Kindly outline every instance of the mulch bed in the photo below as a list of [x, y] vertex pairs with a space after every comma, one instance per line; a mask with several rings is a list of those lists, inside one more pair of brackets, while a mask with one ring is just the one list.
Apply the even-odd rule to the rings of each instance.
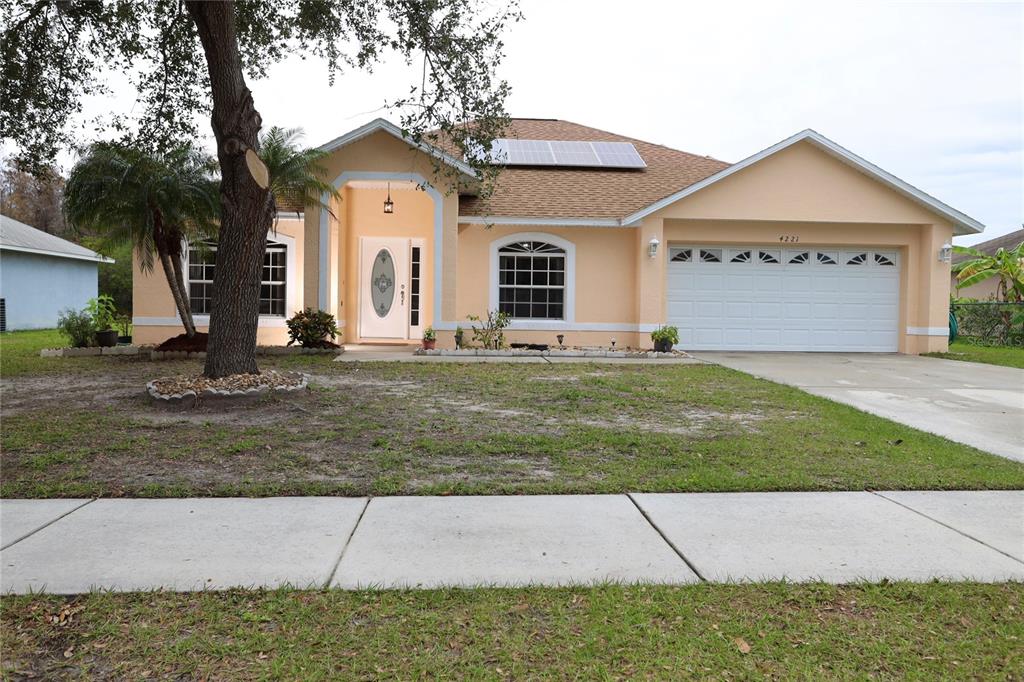
[[199, 375], [191, 375], [159, 378], [153, 381], [154, 388], [162, 395], [175, 395], [193, 391], [200, 395], [204, 390], [230, 391], [247, 391], [263, 387], [272, 389], [291, 388], [301, 385], [303, 378], [299, 373], [283, 373], [271, 370], [256, 374], [240, 374], [216, 379], [212, 379]]
[[161, 351], [207, 352], [208, 333], [196, 332], [193, 337], [189, 337], [184, 333], [166, 340], [156, 347], [154, 350]]

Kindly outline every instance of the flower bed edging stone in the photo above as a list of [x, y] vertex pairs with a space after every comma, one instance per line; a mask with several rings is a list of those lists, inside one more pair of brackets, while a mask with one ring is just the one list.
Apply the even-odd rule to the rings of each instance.
[[[170, 351], [157, 351], [151, 347], [145, 346], [115, 346], [111, 347], [62, 348], [44, 349], [40, 350], [40, 356], [49, 358], [60, 357], [126, 356], [136, 356], [140, 359], [155, 361], [182, 359], [203, 359], [207, 356], [205, 352]], [[336, 355], [344, 353], [344, 348], [329, 349], [315, 348], [304, 348], [296, 346], [257, 346], [256, 355], [261, 356], [300, 355], [325, 355], [332, 354]]]
[[593, 350], [550, 350], [544, 351], [520, 349], [495, 350], [487, 349], [436, 349], [430, 350], [418, 349], [415, 353], [419, 355], [469, 357], [475, 356], [492, 357], [563, 357], [586, 358], [619, 358], [672, 359], [689, 358], [689, 355], [681, 351], [674, 351], [666, 353], [642, 350], [633, 351]]
[[202, 403], [213, 401], [220, 405], [225, 404], [241, 404], [255, 401], [270, 393], [290, 393], [308, 388], [308, 375], [304, 373], [290, 373], [299, 376], [299, 383], [291, 386], [282, 386], [274, 387], [264, 384], [246, 389], [222, 389], [206, 388], [201, 391], [189, 390], [180, 393], [168, 394], [161, 394], [155, 385], [160, 379], [152, 380], [146, 384], [146, 392], [154, 404], [161, 407], [182, 408], [190, 408]]

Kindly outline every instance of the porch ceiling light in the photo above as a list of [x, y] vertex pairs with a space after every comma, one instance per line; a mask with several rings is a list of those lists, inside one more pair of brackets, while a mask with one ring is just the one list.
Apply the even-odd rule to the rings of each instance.
[[950, 263], [952, 260], [952, 254], [953, 248], [950, 243], [945, 243], [940, 249], [938, 255], [938, 261], [945, 263]]
[[390, 196], [390, 182], [387, 186], [388, 190], [387, 193], [387, 197], [384, 203], [384, 214], [392, 214], [394, 211], [394, 203]]
[[660, 242], [656, 237], [652, 237], [648, 245], [648, 253], [650, 258], [656, 257], [658, 249]]

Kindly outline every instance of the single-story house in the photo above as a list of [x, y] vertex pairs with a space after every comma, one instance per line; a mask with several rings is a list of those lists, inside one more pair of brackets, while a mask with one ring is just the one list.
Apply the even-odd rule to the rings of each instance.
[[[470, 335], [470, 317], [498, 309], [511, 315], [508, 341], [579, 345], [650, 347], [649, 333], [663, 323], [678, 326], [682, 349], [710, 349], [921, 353], [946, 349], [950, 277], [949, 244], [953, 236], [982, 231], [982, 224], [808, 129], [733, 164], [561, 120], [513, 118], [508, 137], [497, 142], [490, 159], [504, 167], [491, 197], [478, 197], [473, 169], [449, 147], [408, 140], [396, 125], [380, 118], [321, 146], [328, 154], [324, 165], [341, 198], [328, 210], [283, 213], [268, 239], [258, 342], [272, 344], [286, 342], [285, 317], [308, 305], [336, 315], [346, 343], [409, 343], [421, 338], [428, 325], [438, 332], [439, 346], [450, 346], [459, 325]], [[135, 264], [135, 338], [142, 342], [159, 342], [181, 331], [172, 300], [161, 275], [143, 275]], [[189, 249], [187, 271], [197, 326], [207, 325], [214, 263], [208, 250]]]
[[[970, 298], [983, 301], [995, 299], [999, 280], [994, 277], [967, 287], [960, 287], [955, 273], [951, 278], [951, 287], [954, 295], [960, 298]], [[1009, 250], [1024, 242], [1024, 228], [971, 246], [984, 254], [993, 255], [1001, 248]], [[954, 254], [952, 262], [953, 266], [971, 259], [971, 255], [963, 254]]]
[[98, 296], [98, 263], [113, 263], [114, 261], [82, 246], [30, 226], [0, 214], [0, 331], [49, 328], [55, 327], [60, 313], [66, 309], [83, 309], [90, 298]]

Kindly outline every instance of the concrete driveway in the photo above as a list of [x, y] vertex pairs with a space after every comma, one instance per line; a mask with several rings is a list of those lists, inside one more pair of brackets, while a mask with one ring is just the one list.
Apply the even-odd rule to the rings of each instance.
[[797, 387], [810, 393], [850, 405], [864, 411], [1017, 461], [1024, 461], [1024, 370], [999, 366], [906, 355], [882, 354], [770, 353], [746, 352], [696, 352], [695, 357], [773, 381]]

